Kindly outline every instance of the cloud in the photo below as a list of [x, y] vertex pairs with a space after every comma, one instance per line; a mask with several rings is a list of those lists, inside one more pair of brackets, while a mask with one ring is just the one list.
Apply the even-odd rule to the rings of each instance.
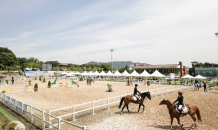
[[[44, 1], [37, 2], [36, 6], [30, 5], [33, 9], [29, 8], [25, 11], [34, 11], [34, 17], [29, 21], [29, 14], [21, 15], [23, 19], [18, 22], [24, 23], [12, 27], [4, 23], [9, 30], [16, 30], [9, 32], [4, 32], [0, 31], [0, 46], [8, 47], [14, 51], [17, 56], [26, 57], [32, 56], [44, 61], [52, 60], [56, 60], [69, 63], [80, 64], [92, 61], [101, 61], [106, 62], [110, 61], [110, 48], [114, 49], [113, 55], [115, 60], [144, 62], [152, 64], [164, 64], [177, 63], [182, 60], [184, 64], [190, 66], [191, 60], [197, 60], [201, 62], [218, 62], [216, 59], [218, 45], [217, 39], [214, 34], [217, 30], [218, 26], [218, 17], [215, 17], [218, 10], [218, 2], [212, 0], [206, 1], [190, 0], [176, 1], [171, 0], [163, 1], [93, 1], [86, 4], [68, 1], [64, 3], [53, 2], [53, 7]], [[40, 10], [37, 8], [40, 4], [45, 6]], [[56, 11], [54, 10], [59, 6], [63, 10]], [[4, 17], [6, 22], [10, 20]], [[52, 13], [52, 9], [57, 14]], [[71, 5], [76, 8], [70, 8]], [[43, 16], [42, 12], [46, 13]], [[18, 8], [18, 13], [20, 8]]]

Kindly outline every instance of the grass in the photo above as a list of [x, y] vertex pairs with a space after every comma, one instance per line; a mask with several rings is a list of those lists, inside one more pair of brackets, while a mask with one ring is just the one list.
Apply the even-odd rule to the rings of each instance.
[[2, 108], [0, 106], [0, 114], [1, 114], [6, 118], [8, 119], [6, 120], [13, 121], [18, 121], [15, 117], [10, 114]]

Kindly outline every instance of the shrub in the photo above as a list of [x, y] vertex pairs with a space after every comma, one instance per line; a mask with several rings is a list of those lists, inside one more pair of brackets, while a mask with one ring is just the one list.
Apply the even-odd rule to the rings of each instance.
[[108, 88], [108, 91], [111, 92], [112, 92], [112, 85], [111, 84], [107, 84]]
[[79, 81], [83, 81], [83, 78], [80, 78]]
[[6, 91], [4, 90], [0, 93], [6, 93]]
[[21, 71], [18, 73], [21, 75], [23, 75], [23, 72]]
[[150, 83], [151, 82], [147, 81], [147, 85], [150, 85]]
[[38, 85], [37, 82], [34, 86], [34, 90], [38, 90]]
[[49, 89], [51, 86], [51, 82], [49, 80], [48, 85]]
[[43, 83], [47, 82], [46, 81], [45, 78], [44, 76]]
[[130, 82], [128, 78], [127, 83], [127, 85], [130, 85]]
[[30, 79], [29, 82], [29, 86], [32, 86], [31, 81]]
[[39, 77], [39, 81], [41, 81], [41, 77]]
[[6, 80], [7, 85], [8, 84], [8, 80]]
[[37, 77], [35, 77], [35, 80], [37, 80]]

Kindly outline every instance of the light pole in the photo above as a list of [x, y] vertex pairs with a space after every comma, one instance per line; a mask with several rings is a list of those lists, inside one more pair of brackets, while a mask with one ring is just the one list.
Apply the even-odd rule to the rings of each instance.
[[113, 72], [113, 65], [112, 56], [112, 52], [115, 50], [111, 49], [110, 48], [111, 53], [111, 57], [112, 69], [112, 74]]
[[215, 36], [217, 37], [218, 36], [218, 32], [214, 34], [216, 35]]

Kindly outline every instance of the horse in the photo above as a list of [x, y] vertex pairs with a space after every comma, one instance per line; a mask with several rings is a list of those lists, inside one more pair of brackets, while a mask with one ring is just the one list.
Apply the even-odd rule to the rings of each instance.
[[199, 90], [199, 86], [200, 87], [198, 83], [196, 83], [198, 84], [194, 83], [194, 88], [195, 86], [194, 90]]
[[[120, 109], [122, 105], [123, 101], [124, 101], [125, 104], [124, 105], [121, 111], [121, 115], [123, 110], [123, 108], [124, 110], [125, 106], [130, 114], [129, 108], [128, 110], [128, 105], [130, 102], [133, 103], [138, 104], [137, 101], [134, 101], [133, 96], [129, 95], [126, 96], [121, 98], [120, 104], [118, 108]], [[146, 96], [147, 97], [151, 100], [151, 96], [149, 91], [147, 92], [142, 93], [138, 94], [141, 96], [140, 102], [141, 102], [139, 105], [138, 113], [139, 113], [141, 105], [143, 106], [143, 113], [144, 111], [144, 106], [143, 102]]]
[[[183, 130], [183, 125], [184, 124], [180, 125], [180, 118], [179, 114], [176, 110], [176, 106], [175, 106], [166, 98], [164, 98], [160, 101], [159, 105], [165, 105], [163, 104], [167, 105], [167, 109], [168, 108], [171, 119], [171, 129], [169, 130], [172, 130], [173, 119], [176, 118], [178, 122], [178, 123], [182, 128]], [[185, 107], [186, 105], [188, 111], [187, 113], [183, 113], [183, 116], [186, 116], [188, 114], [190, 115], [194, 122], [191, 127], [192, 127], [194, 124], [196, 128], [197, 126], [196, 121], [195, 114], [197, 114], [198, 121], [201, 122], [202, 122], [201, 119], [200, 111], [199, 111], [198, 107], [194, 106], [195, 105], [185, 104]]]

